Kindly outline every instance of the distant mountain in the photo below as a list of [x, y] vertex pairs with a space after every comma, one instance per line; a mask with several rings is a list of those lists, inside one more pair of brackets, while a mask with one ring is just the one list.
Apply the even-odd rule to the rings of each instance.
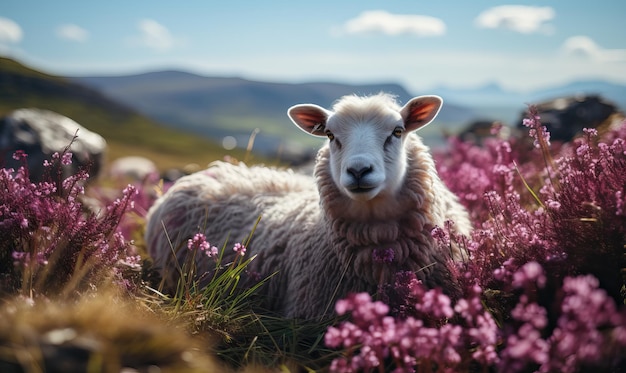
[[159, 123], [140, 114], [130, 106], [111, 99], [98, 91], [62, 77], [54, 76], [32, 69], [12, 59], [0, 57], [0, 116], [19, 108], [32, 107], [50, 110], [73, 119], [88, 129], [102, 135], [107, 141], [109, 148], [109, 159], [127, 155], [143, 155], [155, 159], [162, 168], [183, 166], [189, 162], [206, 163], [223, 156], [224, 150], [214, 142], [208, 139], [183, 133], [168, 128]]
[[383, 91], [397, 95], [400, 102], [405, 102], [413, 96], [426, 93], [441, 95], [444, 99], [444, 106], [434, 125], [422, 130], [421, 135], [431, 144], [441, 142], [441, 132], [456, 132], [475, 120], [499, 120], [513, 125], [529, 103], [578, 94], [599, 94], [622, 108], [626, 108], [626, 86], [599, 81], [582, 81], [552, 88], [526, 92], [509, 91], [494, 83], [475, 88], [462, 89], [449, 87], [441, 87], [425, 92], [410, 93], [399, 84], [381, 84], [355, 85], [326, 82], [291, 84], [256, 81], [233, 77], [216, 77], [202, 76], [181, 71], [160, 71], [134, 75], [122, 76], [73, 78], [79, 82], [97, 89], [154, 119], [185, 131], [190, 131], [218, 139], [228, 136], [234, 136], [240, 145], [245, 145], [255, 128], [260, 128], [254, 149], [269, 153], [281, 147], [297, 148], [303, 145], [318, 146], [319, 142], [305, 136], [290, 123], [286, 115], [287, 108], [295, 104], [309, 102], [329, 108], [337, 98], [347, 94], [371, 94]]
[[319, 146], [319, 141], [303, 135], [287, 118], [286, 111], [291, 105], [308, 102], [330, 108], [335, 100], [346, 94], [371, 94], [383, 91], [397, 95], [400, 102], [405, 102], [413, 96], [421, 94], [440, 94], [444, 99], [444, 106], [434, 125], [426, 127], [421, 133], [427, 143], [437, 145], [443, 131], [454, 132], [476, 119], [500, 120], [510, 124], [517, 120], [526, 104], [580, 93], [601, 95], [624, 109], [626, 105], [626, 86], [600, 81], [581, 81], [557, 87], [529, 92], [511, 92], [495, 84], [469, 89], [441, 87], [425, 92], [408, 92], [402, 85], [392, 83], [357, 85], [326, 82], [291, 84], [255, 81], [234, 77], [208, 77], [181, 71], [161, 71], [134, 75], [66, 78], [52, 76], [29, 68], [7, 58], [0, 58], [0, 114], [19, 107], [38, 107], [55, 111], [74, 119], [88, 128], [102, 134], [117, 149], [125, 151], [151, 152], [169, 159], [184, 158], [191, 154], [197, 158], [198, 153], [216, 155], [222, 148], [206, 138], [220, 140], [227, 136], [234, 136], [240, 147], [246, 145], [255, 129], [260, 129], [252, 150], [270, 154], [291, 149], [295, 152]]
[[597, 80], [573, 82], [565, 85], [527, 92], [516, 92], [506, 90], [497, 84], [493, 83], [478, 87], [461, 89], [442, 86], [433, 89], [433, 93], [440, 95], [446, 99], [471, 108], [481, 117], [502, 120], [509, 123], [518, 118], [521, 112], [525, 109], [527, 104], [531, 104], [566, 96], [579, 95], [599, 95], [617, 105], [622, 111], [626, 111], [626, 86]]
[[[294, 84], [255, 81], [238, 78], [200, 76], [180, 71], [161, 71], [136, 75], [103, 77], [92, 77], [72, 78], [76, 81], [96, 89], [115, 99], [125, 103], [152, 118], [180, 129], [206, 135], [218, 139], [225, 136], [235, 136], [240, 144], [245, 144], [254, 128], [260, 128], [260, 133], [256, 136], [255, 149], [270, 152], [284, 146], [294, 148], [294, 143], [315, 146], [319, 146], [319, 141], [309, 140], [289, 121], [286, 112], [290, 106], [301, 103], [313, 103], [329, 108], [339, 97], [349, 94], [374, 94], [382, 91], [397, 95], [399, 102], [405, 102], [414, 96], [399, 85], [390, 83], [362, 85], [354, 85], [325, 82]], [[437, 120], [439, 125], [426, 128], [422, 136], [438, 136], [443, 130], [457, 127], [471, 116], [471, 110], [446, 102]]]

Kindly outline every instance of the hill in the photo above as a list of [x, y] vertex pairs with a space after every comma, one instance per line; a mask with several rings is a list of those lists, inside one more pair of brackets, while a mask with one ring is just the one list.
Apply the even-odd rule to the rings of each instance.
[[618, 106], [622, 111], [626, 111], [626, 85], [619, 84], [597, 80], [587, 80], [571, 82], [567, 84], [524, 92], [520, 92], [507, 90], [495, 83], [477, 87], [460, 89], [442, 86], [432, 89], [434, 93], [440, 95], [446, 99], [466, 105], [484, 117], [501, 120], [512, 125], [518, 119], [521, 112], [526, 109], [527, 104], [533, 104], [548, 100], [575, 95], [599, 95]]
[[[395, 94], [400, 102], [405, 102], [413, 96], [400, 85], [391, 83], [357, 85], [323, 82], [292, 84], [255, 81], [239, 78], [202, 76], [180, 71], [160, 71], [134, 75], [102, 77], [91, 77], [73, 78], [73, 80], [101, 91], [110, 97], [125, 103], [152, 118], [177, 128], [220, 139], [225, 136], [234, 136], [240, 144], [246, 142], [254, 128], [261, 129], [255, 141], [255, 149], [269, 153], [285, 147], [296, 150], [301, 147], [318, 146], [319, 142], [302, 134], [288, 119], [286, 112], [290, 106], [301, 103], [314, 103], [327, 108], [341, 96], [349, 94], [374, 94], [382, 91]], [[438, 126], [429, 126], [421, 133], [423, 137], [438, 136], [444, 128], [449, 129], [465, 122], [470, 114], [469, 110], [446, 102], [437, 120]]]
[[[109, 146], [109, 159], [113, 159], [126, 155], [142, 155], [153, 159], [161, 169], [180, 167], [192, 162], [204, 164], [223, 156], [223, 148], [207, 138], [183, 133], [165, 126], [139, 113], [134, 109], [109, 98], [95, 90], [65, 78], [46, 74], [23, 65], [16, 61], [8, 58], [0, 58], [0, 115], [5, 115], [18, 108], [33, 107], [50, 110], [71, 118], [87, 128], [102, 135], [106, 139]], [[242, 152], [236, 152], [235, 156], [242, 157]]]

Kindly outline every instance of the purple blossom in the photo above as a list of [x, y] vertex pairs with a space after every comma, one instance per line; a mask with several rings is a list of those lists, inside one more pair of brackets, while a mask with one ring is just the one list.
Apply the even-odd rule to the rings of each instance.
[[[334, 360], [329, 369], [334, 372], [366, 371], [374, 369], [388, 371], [381, 365], [390, 360], [394, 362], [394, 371], [412, 371], [420, 364], [447, 367], [445, 371], [456, 371], [467, 369], [472, 362], [479, 362], [489, 366], [496, 362], [497, 327], [494, 321], [482, 307], [479, 297], [480, 287], [466, 299], [462, 299], [453, 311], [449, 298], [436, 289], [427, 290], [419, 283], [414, 289], [417, 299], [414, 305], [418, 312], [417, 317], [397, 318], [387, 315], [391, 308], [379, 301], [373, 301], [367, 293], [352, 294], [336, 303], [336, 312], [340, 315], [350, 314], [350, 320], [328, 328], [325, 338], [326, 345], [330, 347], [339, 347], [352, 353]], [[449, 322], [456, 315], [460, 323]]]
[[501, 264], [498, 268], [493, 271], [493, 278], [500, 281], [504, 283], [508, 283], [512, 282], [513, 275], [517, 267], [514, 262], [513, 258], [509, 258]]
[[598, 131], [594, 128], [583, 128], [583, 133], [590, 139], [598, 136]]
[[27, 157], [28, 155], [22, 150], [17, 150], [13, 153], [12, 158], [15, 160], [20, 161], [24, 161]]
[[544, 287], [546, 282], [546, 278], [543, 269], [539, 263], [533, 261], [525, 264], [513, 275], [513, 286], [517, 288], [522, 288], [530, 286], [536, 286], [540, 288]]
[[243, 244], [239, 243], [235, 243], [233, 247], [233, 251], [239, 256], [244, 256], [246, 252], [246, 248]]
[[[84, 266], [88, 275], [81, 284], [97, 286], [91, 280], [108, 271], [113, 271], [119, 260], [131, 255], [132, 247], [119, 235], [118, 226], [132, 197], [124, 196], [120, 202], [120, 208], [108, 209], [103, 213], [90, 212], [82, 203], [84, 189], [85, 173], [81, 171], [63, 179], [61, 174], [44, 176], [43, 181], [34, 183], [29, 180], [26, 165], [16, 170], [0, 169], [0, 254], [0, 258], [12, 259], [0, 262], [0, 273], [5, 274], [0, 285], [0, 293], [14, 293], [24, 290], [44, 295], [62, 291], [74, 273], [81, 272]], [[55, 161], [70, 160], [69, 156], [57, 155]], [[15, 157], [22, 158], [21, 152], [17, 152]]]
[[529, 108], [529, 114], [528, 118], [523, 119], [523, 125], [529, 128], [529, 136], [534, 138], [534, 145], [536, 148], [540, 148], [543, 146], [550, 146], [550, 133], [548, 132], [546, 127], [541, 124], [540, 116], [539, 116], [535, 107], [531, 106]]
[[528, 296], [524, 295], [520, 297], [519, 302], [512, 311], [511, 315], [514, 319], [530, 324], [534, 328], [540, 330], [546, 327], [548, 321], [547, 318], [547, 311], [542, 307], [535, 303], [529, 303]]
[[21, 266], [28, 267], [30, 263], [30, 253], [26, 252], [14, 251], [12, 253], [12, 257], [14, 261], [14, 265], [17, 266]]
[[[437, 319], [450, 319], [453, 315], [453, 310], [451, 306], [451, 302], [449, 297], [442, 293], [441, 289], [432, 289], [421, 294], [420, 302], [416, 303], [415, 307], [418, 312], [428, 315]], [[422, 287], [416, 287], [416, 289], [422, 290]]]
[[437, 226], [433, 228], [430, 235], [442, 245], [445, 246], [449, 246], [450, 244], [450, 237], [448, 232], [449, 231], [441, 227]]
[[[623, 327], [623, 319], [624, 313], [617, 312], [614, 301], [609, 298], [604, 290], [598, 288], [599, 284], [598, 280], [592, 276], [566, 277], [562, 286], [566, 296], [561, 304], [561, 315], [557, 322], [557, 327], [550, 338], [553, 347], [551, 353], [550, 369], [573, 372], [581, 364], [600, 362], [606, 359], [605, 352], [611, 350], [612, 339], [604, 331], [613, 329], [619, 326]], [[622, 344], [620, 350], [626, 349], [626, 345]]]
[[64, 165], [68, 165], [72, 164], [72, 158], [73, 154], [69, 151], [65, 151], [61, 153], [56, 152], [52, 154], [52, 159], [55, 160], [60, 160], [61, 164]]
[[523, 324], [518, 333], [510, 335], [506, 341], [506, 347], [501, 353], [502, 360], [499, 365], [499, 370], [503, 372], [518, 372], [523, 371], [530, 364], [537, 364], [542, 365], [547, 363], [549, 358], [548, 352], [549, 350], [549, 345], [545, 340], [541, 338], [541, 333], [529, 324]]
[[485, 140], [481, 147], [450, 138], [448, 151], [435, 155], [440, 176], [468, 209], [476, 229], [470, 237], [458, 237], [445, 227], [434, 228], [431, 234], [443, 251], [453, 244], [466, 249], [469, 259], [453, 266], [465, 295], [454, 303], [439, 290], [425, 288], [408, 273], [398, 272], [395, 282], [379, 290], [378, 297], [388, 305], [388, 313], [383, 315], [372, 312], [371, 298], [351, 296], [337, 303], [336, 311], [350, 318], [329, 329], [326, 336], [328, 346], [343, 349], [344, 354], [333, 362], [331, 371], [430, 371], [428, 367], [437, 367], [436, 371], [468, 371], [470, 366], [479, 371], [507, 371], [571, 372], [598, 368], [610, 371], [626, 363], [626, 311], [623, 304], [621, 267], [626, 224], [624, 209], [626, 192], [626, 121], [613, 131], [585, 130], [583, 136], [567, 144], [550, 143], [550, 136], [532, 107], [526, 123], [538, 151], [528, 147], [527, 142], [513, 138], [507, 141], [495, 138]]
[[198, 250], [203, 253], [207, 256], [211, 258], [216, 258], [218, 254], [218, 250], [217, 247], [213, 246], [206, 240], [206, 236], [201, 233], [196, 233], [193, 238], [188, 240], [187, 246], [189, 250]]
[[134, 270], [140, 270], [142, 261], [140, 255], [129, 255], [124, 258], [120, 260], [120, 264], [124, 265]]
[[373, 250], [372, 254], [372, 258], [374, 262], [386, 264], [392, 263], [395, 257], [395, 253], [393, 249], [389, 248], [385, 249], [376, 248], [378, 249]]

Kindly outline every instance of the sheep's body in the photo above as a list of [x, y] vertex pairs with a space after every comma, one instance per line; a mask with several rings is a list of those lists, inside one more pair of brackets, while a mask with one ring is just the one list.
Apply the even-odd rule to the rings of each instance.
[[[182, 262], [187, 254], [184, 243], [197, 232], [203, 232], [212, 244], [242, 242], [254, 228], [257, 218], [261, 216], [246, 255], [257, 255], [248, 270], [266, 276], [278, 271], [261, 290], [267, 302], [264, 306], [288, 317], [318, 317], [332, 310], [334, 302], [351, 292], [375, 292], [380, 281], [389, 281], [397, 270], [412, 270], [427, 285], [453, 289], [455, 284], [446, 266], [451, 254], [440, 250], [431, 235], [434, 226], [443, 226], [446, 220], [453, 220], [461, 233], [469, 233], [470, 226], [466, 211], [438, 177], [429, 151], [417, 136], [407, 134], [397, 141], [402, 146], [406, 172], [404, 172], [396, 190], [388, 196], [383, 191], [370, 198], [362, 195], [370, 192], [370, 185], [354, 187], [348, 192], [343, 190], [332, 170], [334, 165], [332, 144], [326, 144], [318, 153], [315, 169], [315, 179], [285, 171], [219, 162], [204, 171], [181, 178], [150, 210], [146, 232], [146, 242], [157, 266], [162, 268], [173, 285], [177, 278], [170, 240], [184, 247], [178, 251], [178, 263]], [[372, 253], [378, 249], [393, 249], [394, 257], [391, 262], [373, 260]], [[357, 184], [371, 183], [366, 176], [358, 175]], [[209, 267], [208, 259], [204, 258], [197, 264]], [[225, 260], [235, 253], [228, 251]], [[386, 139], [385, 152], [390, 146]]]

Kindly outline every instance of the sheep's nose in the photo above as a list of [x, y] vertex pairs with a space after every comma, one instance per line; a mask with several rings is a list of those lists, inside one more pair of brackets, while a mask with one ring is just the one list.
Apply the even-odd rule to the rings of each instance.
[[353, 176], [356, 180], [359, 180], [366, 175], [372, 172], [372, 166], [364, 166], [366, 167], [357, 168], [351, 167], [347, 169], [347, 172]]

